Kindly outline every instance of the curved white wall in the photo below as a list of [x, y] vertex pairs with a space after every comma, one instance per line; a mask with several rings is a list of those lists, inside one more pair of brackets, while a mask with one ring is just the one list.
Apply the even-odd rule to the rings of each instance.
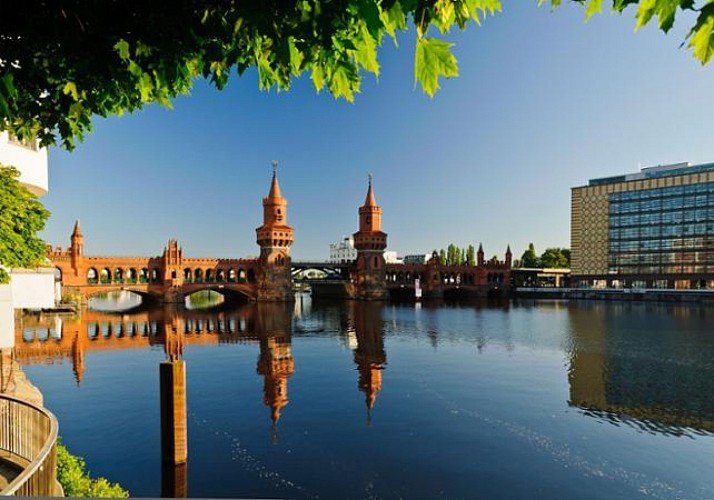
[[14, 166], [19, 170], [21, 175], [19, 180], [30, 191], [38, 196], [42, 196], [48, 193], [48, 161], [47, 150], [43, 147], [36, 150], [11, 142], [6, 131], [0, 134], [0, 164]]

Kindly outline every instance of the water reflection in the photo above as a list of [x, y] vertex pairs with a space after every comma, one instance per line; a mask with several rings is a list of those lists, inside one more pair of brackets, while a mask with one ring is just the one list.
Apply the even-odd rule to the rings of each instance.
[[[13, 356], [22, 364], [46, 363], [70, 358], [77, 385], [90, 374], [85, 373], [85, 352], [117, 349], [161, 347], [169, 361], [181, 360], [185, 346], [198, 344], [249, 343], [260, 346], [255, 371], [263, 380], [262, 403], [268, 407], [274, 438], [277, 438], [277, 424], [289, 404], [289, 381], [297, 371], [292, 348], [293, 336], [331, 336], [351, 349], [357, 373], [357, 389], [364, 394], [368, 420], [383, 387], [383, 373], [387, 365], [385, 329], [397, 335], [423, 335], [436, 347], [439, 336], [452, 340], [467, 336], [479, 352], [486, 350], [493, 333], [479, 327], [483, 313], [494, 309], [482, 303], [457, 306], [463, 312], [473, 311], [475, 327], [472, 333], [455, 330], [441, 320], [443, 311], [455, 306], [433, 305], [399, 306], [360, 302], [314, 303], [299, 294], [295, 304], [248, 304], [234, 308], [203, 309], [165, 308], [126, 311], [121, 313], [86, 310], [79, 316], [25, 315], [15, 325], [16, 347]], [[683, 434], [686, 430], [714, 432], [714, 393], [710, 388], [714, 361], [708, 355], [714, 348], [714, 340], [706, 327], [714, 317], [714, 310], [687, 306], [587, 303], [583, 304], [518, 302], [512, 305], [500, 304], [495, 308], [507, 314], [530, 309], [551, 310], [568, 314], [569, 330], [563, 338], [568, 360], [569, 404], [605, 421], [636, 426], [647, 431], [668, 434]], [[512, 331], [505, 326], [501, 341], [509, 349], [513, 348]], [[396, 311], [390, 324], [384, 322], [388, 311]], [[704, 325], [700, 330], [691, 328], [693, 324]]]
[[357, 302], [351, 302], [351, 310], [356, 340], [356, 345], [354, 351], [354, 361], [359, 372], [359, 379], [358, 384], [359, 390], [365, 394], [365, 400], [368, 411], [368, 419], [371, 418], [371, 410], [374, 406], [378, 394], [382, 388], [382, 371], [385, 367], [387, 359], [384, 347], [384, 332], [382, 327], [381, 310], [381, 305], [373, 303]]
[[[569, 365], [568, 378], [570, 389], [569, 404], [581, 408], [585, 414], [616, 424], [630, 425], [649, 432], [676, 435], [685, 435], [692, 432], [714, 432], [714, 394], [711, 384], [714, 366], [710, 355], [714, 340], [706, 324], [714, 318], [714, 311], [707, 308], [661, 304], [618, 304], [586, 303], [568, 308], [572, 328], [569, 341]], [[690, 321], [694, 316], [705, 321]]]

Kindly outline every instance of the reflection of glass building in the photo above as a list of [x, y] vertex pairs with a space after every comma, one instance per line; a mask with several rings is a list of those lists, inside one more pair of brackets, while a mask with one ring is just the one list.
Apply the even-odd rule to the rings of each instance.
[[572, 277], [574, 286], [656, 288], [714, 288], [714, 163], [691, 166], [687, 163], [646, 168], [634, 174], [590, 180], [587, 186], [573, 188], [571, 217]]
[[[687, 432], [686, 428], [714, 433], [714, 392], [710, 389], [714, 367], [710, 360], [711, 344], [708, 332], [703, 326], [712, 320], [712, 310], [701, 310], [675, 305], [615, 305], [592, 302], [567, 309], [571, 326], [570, 332], [568, 381], [570, 389], [569, 404], [585, 410], [587, 415], [603, 418], [611, 422], [625, 422], [652, 432], [680, 435]], [[681, 334], [687, 325], [690, 331], [684, 340]]]

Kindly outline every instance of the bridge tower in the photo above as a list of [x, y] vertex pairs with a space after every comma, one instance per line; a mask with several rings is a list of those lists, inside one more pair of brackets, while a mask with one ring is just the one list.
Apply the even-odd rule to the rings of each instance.
[[70, 252], [71, 266], [74, 272], [75, 276], [79, 276], [82, 266], [84, 246], [84, 241], [79, 220], [77, 220], [74, 227], [71, 237]]
[[386, 287], [384, 250], [387, 246], [387, 234], [381, 230], [381, 222], [382, 210], [377, 204], [372, 185], [372, 177], [370, 173], [367, 193], [364, 205], [359, 208], [359, 231], [354, 234], [354, 245], [357, 250], [357, 258], [355, 262], [354, 282], [356, 298], [367, 300], [382, 300], [388, 298], [388, 292]]
[[480, 242], [479, 247], [477, 253], [477, 264], [480, 268], [484, 265], [485, 261], [485, 259], [483, 247], [481, 243]]
[[510, 244], [509, 244], [506, 251], [505, 258], [505, 264], [509, 270], [512, 266], [512, 253], [510, 248]]
[[270, 301], [289, 301], [293, 300], [290, 260], [289, 250], [294, 240], [294, 229], [287, 224], [287, 200], [282, 197], [277, 176], [277, 162], [274, 160], [272, 182], [268, 196], [263, 199], [263, 225], [256, 229], [257, 237], [257, 243], [260, 247], [259, 270], [257, 281], [257, 300]]

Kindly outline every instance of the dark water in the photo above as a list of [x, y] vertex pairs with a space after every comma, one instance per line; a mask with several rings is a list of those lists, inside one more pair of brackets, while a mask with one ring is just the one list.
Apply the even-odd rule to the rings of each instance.
[[714, 498], [714, 308], [674, 305], [528, 302], [506, 304], [416, 305], [369, 304], [355, 302], [316, 304], [303, 296], [294, 306], [252, 305], [220, 312], [160, 310], [117, 314], [86, 312], [81, 319], [26, 318], [18, 328], [17, 355], [31, 381], [44, 393], [45, 403], [59, 417], [60, 434], [71, 451], [85, 457], [92, 472], [123, 484], [133, 496], [159, 496], [163, 490], [160, 446], [159, 362], [181, 353], [187, 367], [189, 461], [185, 470], [164, 470], [178, 482], [172, 490], [166, 475], [163, 491], [179, 491], [184, 480], [189, 497], [271, 497], [271, 498]]

